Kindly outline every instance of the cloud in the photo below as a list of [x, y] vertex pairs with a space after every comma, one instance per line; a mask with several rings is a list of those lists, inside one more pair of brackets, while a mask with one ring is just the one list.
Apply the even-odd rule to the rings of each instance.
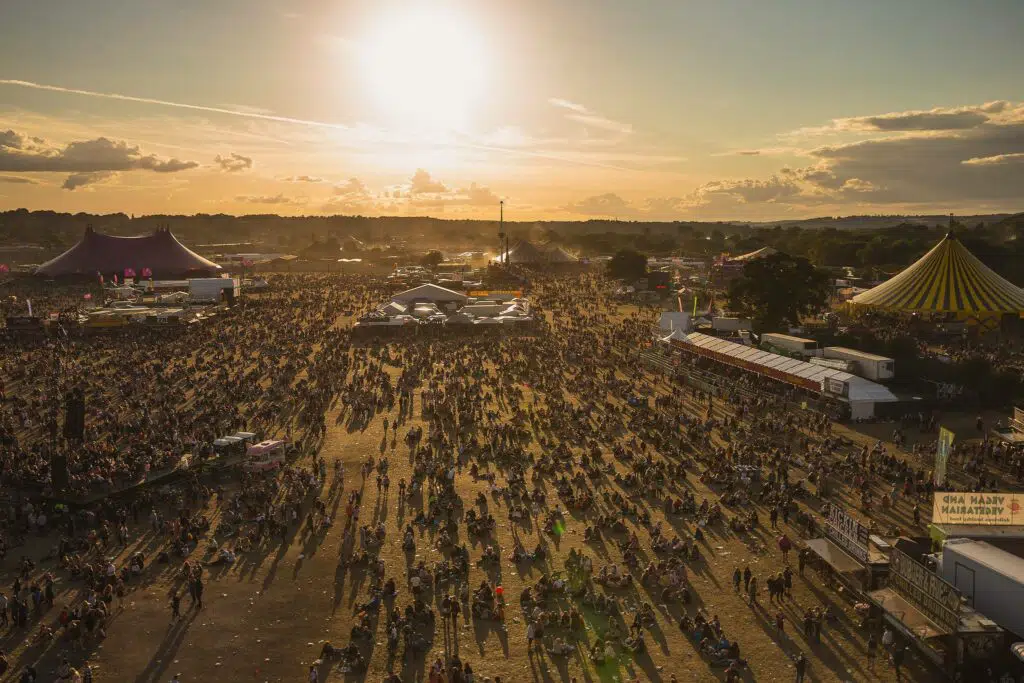
[[37, 181], [27, 177], [0, 175], [0, 183], [15, 184], [38, 184]]
[[434, 194], [447, 192], [448, 188], [444, 184], [439, 181], [435, 181], [427, 171], [423, 169], [417, 169], [411, 178], [408, 191], [413, 194]]
[[190, 104], [157, 99], [79, 89], [69, 88], [14, 79], [0, 79], [0, 85], [11, 86], [97, 98], [116, 100], [167, 107], [222, 114], [233, 116], [309, 126], [342, 130], [349, 130], [348, 126], [340, 124], [285, 117], [237, 109]]
[[50, 147], [25, 147], [23, 137], [18, 147], [6, 146], [0, 148], [0, 171], [15, 172], [57, 172], [80, 173], [107, 171], [147, 170], [162, 173], [172, 173], [197, 167], [199, 163], [174, 159], [161, 160], [154, 155], [143, 155], [139, 148], [122, 141], [113, 141], [103, 137], [92, 140], [71, 142], [62, 148]]
[[23, 142], [23, 137], [11, 129], [6, 131], [0, 131], [0, 149], [6, 148], [13, 149], [21, 149]]
[[1012, 153], [1010, 154], [1003, 154], [986, 157], [977, 157], [965, 160], [960, 163], [965, 165], [984, 166], [1018, 164], [1024, 163], [1024, 153]]
[[624, 135], [628, 135], [634, 132], [632, 124], [615, 120], [601, 115], [580, 104], [559, 98], [549, 98], [548, 103], [555, 107], [566, 111], [565, 118], [581, 123], [586, 126]]
[[238, 172], [250, 169], [253, 165], [253, 159], [236, 153], [232, 153], [227, 157], [219, 155], [215, 157], [214, 161], [224, 172]]
[[362, 180], [356, 177], [351, 177], [344, 183], [333, 187], [334, 196], [322, 205], [322, 210], [327, 213], [341, 214], [364, 213], [371, 212], [374, 208], [374, 197]]
[[474, 206], [490, 206], [497, 205], [502, 199], [488, 187], [480, 186], [475, 183], [471, 183], [470, 187], [460, 192], [465, 198], [465, 203]]
[[779, 147], [769, 147], [753, 149], [744, 149], [732, 150], [711, 154], [711, 156], [716, 157], [745, 156], [750, 157], [759, 156], [801, 155], [802, 151], [794, 147], [789, 147], [781, 146]]
[[950, 110], [935, 109], [930, 111], [919, 111], [892, 113], [875, 116], [859, 117], [844, 120], [844, 124], [851, 129], [863, 129], [888, 132], [897, 131], [931, 131], [962, 130], [976, 127], [986, 122], [989, 118], [983, 111], [970, 109]]
[[784, 168], [767, 179], [722, 180], [704, 184], [693, 194], [698, 206], [714, 203], [720, 208], [729, 205], [778, 203], [809, 206], [824, 204], [849, 205], [987, 205], [1018, 209], [1024, 180], [1024, 105], [1002, 100], [977, 105], [836, 119], [825, 128], [833, 132], [841, 130], [875, 134], [869, 139], [820, 146], [802, 152], [813, 162], [805, 168]]
[[75, 173], [67, 177], [62, 185], [62, 189], [72, 191], [78, 188], [100, 182], [116, 175], [113, 171], [96, 171], [92, 172]]
[[334, 187], [334, 191], [335, 195], [349, 197], [369, 197], [370, 194], [364, 182], [356, 177], [351, 177], [343, 184]]
[[313, 176], [305, 175], [298, 176], [292, 176], [282, 179], [287, 182], [316, 183], [320, 183], [325, 182], [323, 178]]
[[290, 197], [283, 194], [276, 194], [278, 195], [268, 196], [240, 195], [235, 197], [235, 201], [252, 204], [283, 205], [299, 205], [305, 203], [305, 198], [297, 197]]
[[982, 104], [956, 107], [938, 107], [928, 110], [912, 110], [864, 116], [837, 118], [824, 126], [807, 127], [783, 134], [783, 137], [813, 136], [848, 132], [861, 133], [922, 133], [972, 130], [988, 123], [1002, 124], [1018, 122], [1024, 119], [1024, 106], [1003, 99]]
[[569, 212], [587, 216], [618, 217], [625, 217], [634, 215], [637, 209], [616, 193], [605, 193], [599, 195], [595, 195], [565, 206], [565, 210]]
[[677, 196], [661, 197], [649, 197], [637, 203], [631, 202], [614, 193], [606, 193], [589, 197], [563, 207], [564, 211], [584, 216], [603, 218], [655, 221], [667, 221], [680, 220], [693, 208], [695, 201], [692, 197], [686, 198]]
[[773, 176], [765, 180], [752, 179], [713, 181], [700, 186], [693, 194], [700, 204], [709, 201], [716, 196], [724, 196], [747, 204], [784, 202], [801, 194], [801, 189], [796, 183], [786, 177]]

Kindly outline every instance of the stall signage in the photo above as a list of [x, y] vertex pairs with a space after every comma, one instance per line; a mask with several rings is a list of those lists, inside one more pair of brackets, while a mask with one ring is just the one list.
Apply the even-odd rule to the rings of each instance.
[[917, 607], [931, 619], [951, 632], [956, 632], [959, 625], [959, 616], [961, 605], [961, 596], [958, 590], [926, 567], [898, 549], [893, 549], [890, 559], [890, 574], [888, 584]]
[[827, 512], [825, 530], [826, 535], [834, 542], [848, 552], [859, 561], [866, 564], [868, 557], [868, 551], [869, 529], [836, 505], [830, 505]]
[[830, 377], [825, 378], [827, 392], [842, 396], [846, 395], [846, 383], [840, 380]]
[[1024, 524], [1024, 511], [1021, 506], [1024, 502], [1024, 494], [992, 492], [935, 492], [934, 497], [932, 523], [937, 524], [958, 524], [1003, 526]]
[[941, 487], [945, 484], [947, 467], [948, 461], [952, 451], [952, 445], [956, 435], [950, 430], [945, 427], [941, 427], [938, 441], [934, 471], [933, 482], [936, 487]]

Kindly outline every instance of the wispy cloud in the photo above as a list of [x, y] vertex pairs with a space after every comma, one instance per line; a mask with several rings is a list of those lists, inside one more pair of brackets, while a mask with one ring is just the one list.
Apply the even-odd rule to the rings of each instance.
[[548, 103], [555, 107], [566, 111], [566, 118], [583, 124], [586, 126], [624, 135], [628, 135], [634, 132], [632, 124], [615, 120], [594, 112], [584, 105], [560, 98], [549, 98]]
[[300, 205], [306, 203], [306, 198], [302, 197], [290, 197], [283, 194], [275, 195], [239, 195], [235, 197], [236, 201], [252, 204], [279, 205]]
[[1024, 164], [1024, 153], [1010, 153], [983, 157], [975, 157], [962, 161], [961, 164], [975, 166], [994, 166], [1014, 164]]
[[342, 124], [287, 117], [229, 108], [198, 105], [151, 98], [138, 97], [116, 93], [109, 93], [44, 84], [28, 81], [9, 79], [0, 79], [0, 85], [4, 85], [27, 88], [45, 91], [116, 100], [213, 113], [249, 118], [348, 131], [349, 127]]
[[[234, 108], [199, 105], [159, 99], [65, 87], [12, 79], [0, 79], [0, 86], [4, 85], [65, 94], [130, 102], [265, 121], [345, 132], [356, 135], [358, 141], [366, 143], [377, 140], [391, 144], [423, 145], [423, 140], [403, 136], [395, 133], [374, 128], [370, 129], [362, 126], [350, 126], [343, 124], [239, 110]], [[477, 143], [474, 136], [453, 133], [439, 138], [433, 143], [440, 147], [454, 147], [499, 153], [523, 157], [542, 158], [572, 165], [598, 167], [627, 171], [632, 169], [572, 157], [544, 151], [533, 151], [505, 147], [498, 145]], [[630, 124], [623, 124], [589, 113], [593, 119], [590, 125], [620, 132]], [[574, 115], [585, 116], [577, 111]]]

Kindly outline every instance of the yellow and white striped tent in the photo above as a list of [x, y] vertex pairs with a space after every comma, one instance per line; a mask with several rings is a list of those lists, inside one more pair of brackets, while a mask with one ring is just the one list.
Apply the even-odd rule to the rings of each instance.
[[970, 317], [1024, 312], [1024, 291], [995, 273], [977, 258], [950, 232], [945, 238], [916, 262], [889, 280], [850, 299], [854, 305], [912, 312], [955, 313]]

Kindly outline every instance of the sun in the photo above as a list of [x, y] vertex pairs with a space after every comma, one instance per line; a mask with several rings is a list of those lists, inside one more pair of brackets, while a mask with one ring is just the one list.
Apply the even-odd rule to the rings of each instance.
[[367, 91], [383, 118], [391, 123], [418, 130], [460, 131], [468, 124], [474, 108], [481, 100], [485, 85], [485, 55], [480, 43], [480, 37], [462, 17], [445, 8], [424, 7], [383, 18], [360, 43], [360, 69]]

